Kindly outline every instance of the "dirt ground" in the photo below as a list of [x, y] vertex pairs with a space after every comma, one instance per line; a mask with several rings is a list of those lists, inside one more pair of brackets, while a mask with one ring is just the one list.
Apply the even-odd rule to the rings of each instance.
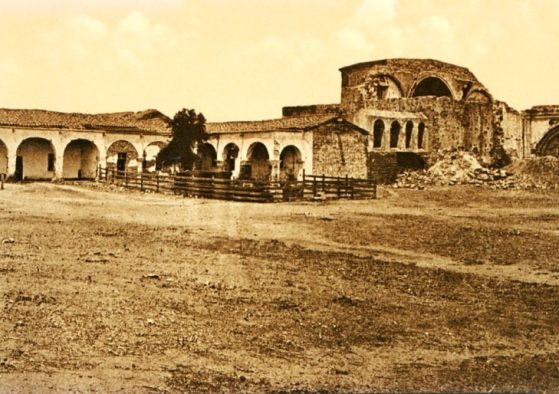
[[496, 191], [470, 187], [434, 188], [420, 191], [381, 189], [378, 200], [307, 203], [252, 204], [185, 198], [62, 184], [41, 183], [20, 185], [9, 184], [0, 194], [0, 392], [288, 392], [529, 391], [559, 393], [559, 193]]

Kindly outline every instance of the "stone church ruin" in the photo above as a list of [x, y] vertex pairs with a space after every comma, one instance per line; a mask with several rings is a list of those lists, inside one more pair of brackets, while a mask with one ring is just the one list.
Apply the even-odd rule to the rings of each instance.
[[[493, 97], [484, 85], [466, 68], [434, 60], [420, 59], [388, 59], [355, 64], [341, 68], [341, 98], [339, 103], [283, 107], [281, 119], [207, 123], [208, 141], [199, 148], [201, 171], [228, 171], [237, 179], [278, 180], [299, 179], [305, 174], [374, 179], [379, 182], [391, 182], [402, 170], [424, 168], [435, 161], [440, 152], [459, 150], [469, 152], [488, 165], [504, 165], [512, 159], [540, 155], [559, 156], [559, 106], [536, 106], [520, 112]], [[155, 110], [95, 115], [36, 110], [0, 109], [0, 172], [13, 179], [95, 179], [98, 168], [140, 172], [155, 171], [155, 156], [171, 137], [167, 116]]]

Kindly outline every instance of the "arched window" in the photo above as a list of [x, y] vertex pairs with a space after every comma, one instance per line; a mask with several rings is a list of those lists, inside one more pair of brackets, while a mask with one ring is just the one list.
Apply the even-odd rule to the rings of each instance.
[[424, 138], [425, 126], [423, 122], [420, 122], [418, 128], [418, 136], [417, 145], [418, 149], [423, 149], [424, 142]]
[[406, 124], [405, 137], [405, 148], [408, 149], [411, 147], [412, 134], [413, 128], [413, 123], [412, 121], [408, 121]]
[[382, 147], [382, 143], [385, 126], [383, 121], [379, 119], [374, 122], [373, 131], [373, 147], [376, 148], [380, 148]]
[[430, 96], [443, 97], [448, 97], [453, 98], [450, 90], [445, 82], [439, 78], [435, 77], [427, 77], [417, 84], [411, 96], [411, 97]]
[[390, 135], [390, 148], [397, 148], [398, 144], [399, 136], [401, 128], [400, 124], [396, 121], [395, 121], [391, 124]]

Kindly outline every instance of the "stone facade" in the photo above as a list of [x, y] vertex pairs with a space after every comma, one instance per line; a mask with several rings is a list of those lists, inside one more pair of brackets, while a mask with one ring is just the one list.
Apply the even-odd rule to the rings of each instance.
[[346, 175], [357, 178], [367, 178], [367, 154], [368, 134], [361, 129], [357, 129], [349, 124], [343, 124], [329, 123], [317, 127], [313, 132], [313, 161], [312, 174], [345, 177]]

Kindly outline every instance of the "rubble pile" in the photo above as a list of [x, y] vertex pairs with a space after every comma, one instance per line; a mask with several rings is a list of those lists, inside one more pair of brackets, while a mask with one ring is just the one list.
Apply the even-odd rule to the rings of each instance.
[[463, 184], [488, 187], [499, 189], [559, 189], [559, 159], [552, 157], [541, 157], [522, 160], [502, 169], [495, 169], [482, 166], [475, 157], [465, 152], [448, 154], [427, 170], [415, 171], [407, 171], [400, 174], [393, 186], [397, 188], [405, 188], [422, 189], [429, 185], [448, 186]]

